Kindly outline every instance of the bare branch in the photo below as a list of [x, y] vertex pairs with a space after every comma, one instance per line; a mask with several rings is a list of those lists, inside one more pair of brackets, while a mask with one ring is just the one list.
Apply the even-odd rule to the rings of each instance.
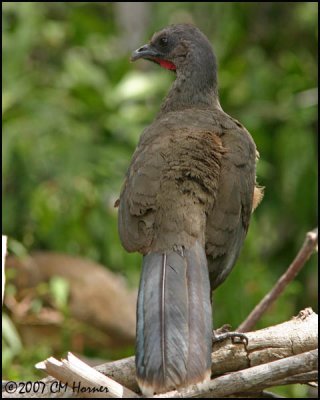
[[198, 385], [194, 385], [189, 388], [178, 391], [173, 391], [160, 395], [154, 396], [154, 398], [167, 398], [174, 397], [178, 398], [195, 397], [207, 397], [218, 398], [238, 393], [249, 391], [260, 391], [265, 388], [273, 386], [283, 378], [317, 369], [318, 357], [318, 349], [269, 363], [246, 369], [242, 371], [234, 372], [217, 378], [212, 380], [207, 384]]
[[[229, 383], [218, 386], [219, 390], [223, 388], [227, 388], [226, 396], [230, 395], [228, 385], [236, 385], [237, 393], [233, 392], [233, 396], [240, 397], [244, 392], [249, 396], [253, 393], [260, 393], [262, 398], [264, 388], [272, 386], [296, 383], [304, 383], [317, 380], [317, 369], [310, 364], [304, 364], [308, 368], [300, 370], [296, 364], [296, 369], [292, 370], [288, 369], [286, 374], [279, 375], [277, 369], [273, 370], [274, 363], [281, 359], [291, 362], [297, 354], [308, 354], [318, 347], [318, 319], [316, 314], [309, 308], [300, 312], [298, 316], [284, 323], [253, 332], [247, 333], [249, 342], [245, 349], [244, 344], [234, 343], [229, 340], [222, 343], [218, 343], [214, 345], [212, 356], [212, 374], [219, 377], [212, 380], [220, 379], [221, 374], [232, 373], [221, 378], [225, 379], [231, 375]], [[91, 373], [85, 372], [80, 368], [81, 373], [78, 377], [66, 375], [61, 371], [63, 377], [50, 370], [52, 364], [47, 364], [50, 359], [40, 363], [40, 367], [45, 368], [47, 373], [57, 378], [46, 378], [41, 381], [45, 387], [41, 393], [28, 393], [28, 397], [84, 397], [83, 393], [78, 393], [71, 388], [61, 393], [51, 392], [50, 387], [58, 379], [64, 382], [68, 379], [70, 383], [81, 381], [81, 385], [92, 387], [101, 381], [95, 381], [95, 376], [91, 379]], [[134, 356], [124, 359], [100, 365], [93, 368], [123, 386], [123, 393], [127, 393], [125, 388], [138, 392], [135, 373]], [[273, 371], [274, 375], [265, 375], [267, 384], [251, 381], [254, 385], [247, 388], [237, 384], [239, 379], [241, 384], [242, 375], [237, 375], [232, 379], [233, 373], [240, 370], [244, 373], [259, 366], [264, 368], [260, 370], [252, 370], [263, 374], [267, 371]], [[12, 395], [5, 391], [2, 397], [11, 398], [25, 397], [17, 391]], [[299, 358], [301, 364], [306, 362], [305, 358]], [[62, 363], [55, 360], [53, 364], [58, 363], [60, 369]], [[197, 396], [204, 393], [197, 391]], [[121, 393], [115, 389], [117, 395]], [[209, 396], [213, 397], [210, 391]]]
[[76, 390], [81, 393], [81, 397], [102, 397], [131, 398], [140, 397], [130, 390], [127, 389], [120, 384], [102, 374], [96, 370], [90, 367], [79, 359], [69, 352], [67, 360], [63, 359], [59, 361], [52, 357], [44, 361], [37, 364], [36, 368], [41, 369], [58, 380], [72, 387], [77, 383], [84, 389]]
[[295, 258], [284, 274], [280, 277], [278, 281], [273, 288], [261, 301], [253, 310], [246, 319], [235, 331], [242, 332], [246, 332], [252, 329], [260, 318], [271, 305], [280, 295], [284, 290], [287, 285], [293, 280], [298, 273], [303, 267], [305, 263], [310, 257], [314, 250], [317, 249], [318, 241], [318, 228], [306, 233], [306, 238], [300, 250]]

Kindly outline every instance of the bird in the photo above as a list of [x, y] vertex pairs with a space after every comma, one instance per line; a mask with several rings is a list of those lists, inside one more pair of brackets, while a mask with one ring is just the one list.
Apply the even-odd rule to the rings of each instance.
[[253, 138], [242, 124], [224, 112], [219, 102], [216, 58], [208, 38], [193, 24], [173, 24], [155, 33], [149, 42], [132, 52], [131, 61], [142, 59], [150, 61], [175, 74], [175, 79], [154, 120], [142, 133], [126, 174], [118, 202], [118, 230], [122, 245], [129, 252], [140, 252], [143, 257], [137, 304], [136, 343], [135, 359], [137, 380], [142, 393], [147, 396], [206, 382], [210, 379], [211, 371], [212, 325], [212, 291], [224, 281], [233, 268], [247, 233], [252, 212], [262, 199], [263, 191], [256, 181], [256, 165], [259, 155]]

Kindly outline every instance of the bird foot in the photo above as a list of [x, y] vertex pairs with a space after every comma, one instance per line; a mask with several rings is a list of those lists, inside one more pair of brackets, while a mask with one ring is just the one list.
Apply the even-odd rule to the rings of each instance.
[[221, 342], [227, 339], [231, 339], [233, 344], [239, 343], [243, 343], [247, 348], [248, 342], [248, 338], [245, 334], [238, 332], [230, 332], [230, 325], [225, 325], [220, 328], [216, 330], [213, 330], [212, 339], [212, 344], [219, 342]]

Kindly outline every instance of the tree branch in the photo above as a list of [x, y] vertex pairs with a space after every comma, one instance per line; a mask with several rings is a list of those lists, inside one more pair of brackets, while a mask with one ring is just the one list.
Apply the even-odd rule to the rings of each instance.
[[153, 396], [156, 398], [176, 398], [197, 397], [201, 396], [206, 397], [218, 398], [242, 392], [251, 391], [255, 390], [259, 391], [265, 388], [273, 386], [283, 378], [285, 378], [289, 375], [294, 375], [317, 369], [318, 357], [318, 350], [311, 351], [283, 359], [266, 364], [264, 364], [241, 371], [235, 372], [222, 376], [210, 381], [208, 384], [194, 385], [189, 388], [179, 391], [172, 391], [165, 394]]
[[305, 240], [300, 250], [295, 258], [284, 274], [280, 277], [278, 281], [273, 288], [261, 301], [252, 311], [246, 319], [236, 330], [239, 332], [246, 332], [252, 329], [260, 318], [271, 305], [281, 294], [284, 290], [287, 285], [293, 280], [298, 273], [303, 267], [305, 263], [310, 257], [314, 250], [317, 249], [318, 241], [318, 228], [315, 229], [307, 233]]
[[37, 364], [36, 368], [43, 370], [48, 374], [54, 377], [59, 381], [64, 383], [70, 386], [71, 382], [74, 389], [76, 383], [78, 383], [77, 388], [83, 387], [83, 391], [76, 389], [80, 392], [82, 397], [95, 397], [132, 398], [141, 397], [128, 389], [127, 389], [117, 382], [97, 371], [86, 364], [69, 352], [68, 355], [67, 360], [64, 359], [59, 361], [52, 357], [51, 357], [44, 361]]
[[[212, 356], [212, 375], [215, 377], [206, 388], [192, 387], [190, 392], [193, 397], [206, 393], [209, 397], [225, 397], [231, 395], [239, 397], [244, 393], [250, 394], [260, 392], [267, 387], [295, 383], [304, 383], [317, 380], [317, 370], [314, 366], [314, 351], [318, 345], [318, 319], [316, 314], [309, 308], [300, 312], [298, 316], [284, 323], [253, 332], [247, 333], [249, 342], [246, 347], [240, 343], [234, 343], [230, 340], [214, 344]], [[82, 386], [93, 387], [103, 381], [97, 380], [94, 374], [83, 371], [81, 366], [81, 375], [74, 376], [65, 370], [67, 364], [65, 360], [61, 362], [56, 360], [52, 363], [51, 358], [38, 365], [49, 374], [54, 375], [56, 379], [48, 378], [41, 381], [46, 386], [42, 393], [28, 393], [28, 397], [84, 397], [83, 393], [76, 392], [72, 389], [73, 381], [80, 382]], [[107, 376], [115, 383], [123, 386], [123, 393], [128, 393], [132, 396], [136, 394], [129, 391], [139, 392], [136, 381], [134, 357], [124, 359], [100, 365], [93, 369]], [[68, 381], [70, 388], [62, 393], [52, 393], [49, 388], [57, 378], [63, 382]], [[3, 397], [26, 397], [15, 391], [13, 396], [3, 391]], [[189, 393], [189, 389], [177, 392], [170, 392], [170, 395], [174, 394], [180, 398], [182, 393]], [[114, 394], [119, 396], [122, 392], [121, 388], [115, 389]], [[164, 394], [157, 397], [169, 397], [169, 394]], [[102, 385], [112, 389], [107, 382]], [[251, 377], [257, 374], [257, 381]], [[298, 355], [305, 355], [303, 357], [294, 358]], [[275, 364], [281, 360], [284, 364]], [[291, 362], [294, 367], [290, 368]], [[228, 375], [220, 376], [227, 373]]]

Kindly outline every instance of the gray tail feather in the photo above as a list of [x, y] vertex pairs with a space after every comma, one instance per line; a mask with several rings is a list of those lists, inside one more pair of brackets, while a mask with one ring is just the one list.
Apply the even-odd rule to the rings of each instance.
[[138, 297], [137, 312], [136, 366], [139, 386], [144, 394], [150, 395], [210, 379], [211, 363], [212, 323], [212, 317], [210, 297], [210, 287], [206, 256], [203, 249], [197, 241], [192, 248], [184, 251], [183, 256], [172, 250], [166, 252], [152, 253], [144, 256]]

